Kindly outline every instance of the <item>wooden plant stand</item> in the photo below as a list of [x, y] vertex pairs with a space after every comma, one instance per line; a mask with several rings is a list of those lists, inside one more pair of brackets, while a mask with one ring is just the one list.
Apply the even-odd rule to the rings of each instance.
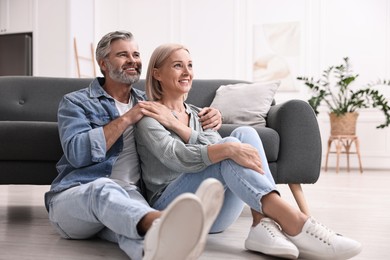
[[[357, 154], [358, 157], [360, 173], [363, 173], [362, 165], [361, 160], [359, 144], [359, 140], [357, 136], [355, 135], [331, 135], [328, 140], [328, 144], [326, 156], [325, 171], [327, 171], [328, 159], [330, 153], [334, 153], [337, 154], [336, 171], [337, 174], [339, 171], [339, 165], [340, 155], [342, 154], [346, 154], [347, 156], [347, 170], [349, 173], [350, 169], [349, 154]], [[331, 148], [332, 143], [336, 143], [335, 144], [336, 151], [332, 151]], [[351, 147], [354, 142], [355, 146], [355, 151], [353, 152], [351, 151]]]

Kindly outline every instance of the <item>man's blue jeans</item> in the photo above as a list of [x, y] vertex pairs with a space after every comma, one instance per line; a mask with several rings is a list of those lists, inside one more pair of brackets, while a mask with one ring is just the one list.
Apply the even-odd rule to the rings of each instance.
[[149, 212], [154, 211], [148, 204], [135, 185], [130, 185], [122, 187], [112, 180], [108, 178], [100, 178], [92, 182], [74, 187], [64, 191], [58, 194], [53, 197], [49, 206], [49, 217], [52, 224], [63, 238], [72, 239], [86, 239], [96, 236], [112, 242], [118, 243], [120, 247], [130, 258], [135, 260], [142, 259], [143, 243], [143, 237], [138, 234], [136, 227], [141, 218]]

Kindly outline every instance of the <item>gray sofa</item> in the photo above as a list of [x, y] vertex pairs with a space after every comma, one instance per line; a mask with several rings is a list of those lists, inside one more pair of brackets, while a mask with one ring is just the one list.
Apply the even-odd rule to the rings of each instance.
[[[55, 166], [62, 154], [57, 127], [57, 110], [59, 102], [64, 94], [88, 86], [92, 79], [61, 78], [18, 76], [2, 76], [0, 80], [0, 184], [24, 184], [45, 185], [50, 184], [57, 174]], [[300, 184], [305, 183], [315, 183], [319, 176], [321, 161], [321, 138], [315, 114], [311, 108], [306, 102], [298, 100], [293, 100], [280, 104], [276, 104], [272, 106], [267, 116], [267, 126], [256, 128], [264, 144], [271, 171], [276, 182], [289, 184], [301, 210], [308, 212]], [[225, 84], [243, 82], [236, 80], [195, 80], [187, 101], [200, 107], [209, 106], [215, 96], [215, 92], [220, 85]], [[224, 124], [220, 130], [222, 136], [228, 135], [237, 125]], [[142, 89], [144, 81], [142, 80], [134, 86]]]

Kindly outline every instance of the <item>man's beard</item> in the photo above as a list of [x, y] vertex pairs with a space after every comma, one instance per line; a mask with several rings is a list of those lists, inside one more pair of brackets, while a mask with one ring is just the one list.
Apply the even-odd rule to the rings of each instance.
[[139, 81], [141, 72], [142, 70], [142, 66], [141, 64], [137, 64], [137, 69], [136, 67], [137, 75], [130, 75], [126, 74], [124, 70], [121, 68], [114, 68], [111, 63], [107, 61], [106, 63], [108, 70], [109, 76], [114, 80], [125, 84], [132, 85]]

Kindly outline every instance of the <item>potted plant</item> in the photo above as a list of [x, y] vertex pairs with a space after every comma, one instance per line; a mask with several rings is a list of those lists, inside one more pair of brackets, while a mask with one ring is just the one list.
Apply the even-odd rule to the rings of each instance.
[[[344, 134], [351, 135], [355, 135], [356, 121], [358, 115], [357, 110], [364, 108], [377, 108], [381, 110], [385, 116], [385, 122], [376, 128], [384, 128], [390, 126], [390, 108], [386, 99], [380, 92], [372, 87], [379, 85], [390, 85], [390, 81], [386, 80], [379, 80], [374, 83], [369, 83], [362, 87], [355, 89], [350, 85], [357, 79], [358, 74], [353, 74], [351, 68], [348, 57], [345, 57], [342, 64], [335, 66], [331, 66], [327, 69], [323, 71], [322, 77], [318, 80], [306, 77], [297, 77], [297, 79], [303, 81], [306, 86], [311, 90], [312, 97], [308, 101], [314, 110], [315, 114], [318, 115], [318, 108], [323, 102], [328, 108], [331, 121], [331, 135], [340, 135]], [[337, 122], [341, 123], [341, 126], [336, 126]], [[351, 126], [349, 122], [353, 124]]]

